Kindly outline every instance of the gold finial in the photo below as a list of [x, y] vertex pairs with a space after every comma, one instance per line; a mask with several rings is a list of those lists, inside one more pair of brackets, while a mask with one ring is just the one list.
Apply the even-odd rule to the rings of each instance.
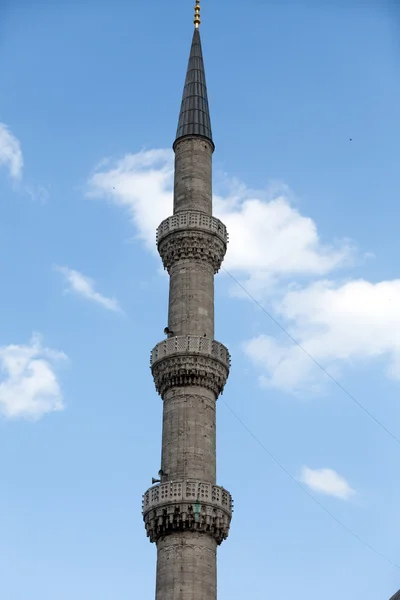
[[194, 23], [196, 28], [198, 28], [201, 22], [200, 17], [200, 0], [196, 0], [195, 12]]

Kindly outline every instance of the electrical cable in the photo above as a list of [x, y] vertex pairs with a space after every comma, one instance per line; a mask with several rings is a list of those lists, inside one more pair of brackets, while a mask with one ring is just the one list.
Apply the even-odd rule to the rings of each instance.
[[400, 445], [400, 439], [394, 434], [359, 401], [349, 392], [344, 388], [342, 384], [336, 379], [294, 338], [272, 315], [263, 305], [258, 302], [246, 288], [228, 271], [223, 266], [222, 268], [225, 272], [246, 294], [250, 299], [254, 301], [259, 308], [290, 338], [292, 342], [300, 348], [314, 363], [317, 367], [323, 371], [325, 375], [331, 379], [350, 399], [382, 429], [396, 442]]
[[266, 447], [257, 437], [243, 421], [223, 399], [219, 399], [247, 431], [259, 445], [284, 473], [310, 498], [327, 514], [348, 533], [356, 539], [363, 545], [372, 552], [387, 562], [392, 566], [400, 570], [400, 566], [393, 561], [364, 540], [356, 533], [346, 525], [330, 511], [305, 487], [299, 482]]

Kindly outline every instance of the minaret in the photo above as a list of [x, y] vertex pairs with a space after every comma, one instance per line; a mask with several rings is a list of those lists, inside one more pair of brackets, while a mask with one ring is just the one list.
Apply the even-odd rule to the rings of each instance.
[[214, 276], [220, 268], [225, 255], [228, 239], [226, 228], [221, 221], [212, 216], [212, 156], [214, 151], [200, 36], [200, 0], [196, 0], [193, 37], [176, 138], [173, 147], [175, 154], [175, 173], [173, 215], [162, 222], [157, 231], [158, 250], [170, 278], [168, 324], [164, 332], [167, 337], [156, 345], [151, 354], [151, 368], [156, 388], [163, 400], [163, 424], [160, 478], [143, 496], [143, 516], [148, 537], [157, 547], [156, 600], [217, 600], [216, 554], [218, 545], [227, 538], [232, 514], [232, 500], [228, 491], [216, 484], [216, 402], [227, 380], [230, 367], [230, 356], [226, 347], [214, 340]]

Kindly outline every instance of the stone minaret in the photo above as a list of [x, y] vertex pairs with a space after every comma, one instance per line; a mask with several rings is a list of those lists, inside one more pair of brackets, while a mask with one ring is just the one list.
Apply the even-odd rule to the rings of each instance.
[[156, 389], [163, 401], [163, 424], [160, 478], [143, 496], [143, 516], [148, 537], [157, 547], [156, 600], [217, 600], [216, 549], [228, 535], [232, 512], [232, 500], [228, 491], [216, 484], [216, 402], [226, 383], [230, 366], [230, 356], [226, 347], [214, 340], [214, 275], [218, 272], [226, 251], [228, 236], [224, 224], [212, 215], [212, 155], [214, 150], [199, 29], [200, 21], [200, 0], [196, 0], [195, 25], [176, 138], [173, 147], [175, 154], [175, 171], [173, 215], [162, 222], [157, 231], [157, 246], [165, 268], [170, 276], [168, 324], [164, 332], [167, 337], [156, 345], [151, 354], [151, 367]]

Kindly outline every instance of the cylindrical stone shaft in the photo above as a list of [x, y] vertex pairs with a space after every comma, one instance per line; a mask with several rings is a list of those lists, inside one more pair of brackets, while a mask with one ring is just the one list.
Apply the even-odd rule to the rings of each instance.
[[168, 326], [174, 336], [191, 335], [214, 339], [214, 271], [211, 264], [204, 262], [183, 260], [174, 264], [170, 271], [170, 282]]
[[156, 600], [216, 600], [217, 588], [216, 559], [216, 541], [210, 536], [194, 532], [182, 532], [171, 534], [159, 540], [157, 544], [158, 555], [157, 560], [157, 571]]
[[211, 215], [212, 213], [212, 161], [213, 145], [208, 141], [201, 138], [190, 137], [180, 140], [175, 147], [175, 170], [174, 193], [174, 214], [180, 211], [195, 210]]
[[216, 484], [216, 400], [213, 392], [204, 388], [194, 386], [189, 388], [181, 387], [171, 389], [165, 394], [163, 412], [162, 452], [161, 467], [166, 480], [180, 480], [188, 478]]

